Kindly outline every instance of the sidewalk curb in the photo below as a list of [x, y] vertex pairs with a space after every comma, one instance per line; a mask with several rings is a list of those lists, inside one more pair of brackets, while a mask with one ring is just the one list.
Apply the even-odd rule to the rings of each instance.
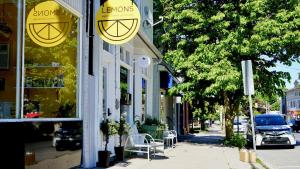
[[[274, 169], [274, 167], [270, 164], [267, 162], [266, 161], [266, 160], [256, 153], [257, 154], [257, 158], [261, 160], [265, 166], [269, 168], [270, 169]], [[261, 165], [261, 164], [260, 163], [260, 165]]]

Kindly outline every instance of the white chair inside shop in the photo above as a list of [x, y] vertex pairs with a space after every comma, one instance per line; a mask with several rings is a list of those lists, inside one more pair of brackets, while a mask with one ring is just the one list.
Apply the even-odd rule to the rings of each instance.
[[138, 133], [137, 127], [134, 125], [133, 124], [130, 128], [128, 136], [125, 142], [125, 149], [123, 150], [130, 152], [134, 152], [147, 154], [148, 161], [149, 159], [150, 161], [150, 156], [152, 152], [155, 157], [155, 153], [158, 151], [156, 150], [162, 150], [163, 154], [164, 152], [164, 145], [163, 140], [158, 140], [154, 139], [151, 135], [144, 133]]

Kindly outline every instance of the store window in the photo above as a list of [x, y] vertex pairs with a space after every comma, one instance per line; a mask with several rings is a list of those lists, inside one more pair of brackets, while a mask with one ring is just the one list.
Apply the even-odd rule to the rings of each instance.
[[17, 73], [17, 44], [18, 26], [17, 22], [18, 14], [18, 8], [17, 10], [18, 2], [15, 0], [7, 0], [3, 1], [0, 1], [0, 119], [9, 119], [16, 118], [16, 112], [15, 108], [16, 104], [16, 95]]
[[124, 64], [128, 66], [131, 66], [132, 65], [131, 61], [132, 63], [131, 59], [131, 56], [129, 51], [125, 51], [124, 53], [124, 48], [122, 47], [120, 47], [120, 59], [123, 63]]
[[141, 113], [142, 117], [142, 121], [144, 122], [146, 117], [147, 111], [147, 80], [143, 78], [142, 79], [142, 115]]
[[130, 122], [130, 114], [129, 116], [130, 110], [131, 101], [132, 97], [130, 92], [129, 94], [130, 76], [130, 71], [126, 68], [122, 66], [120, 68], [120, 97], [121, 95], [120, 102], [120, 115], [125, 115], [126, 117], [127, 122]]
[[23, 113], [23, 118], [74, 118], [78, 117], [77, 108], [78, 102], [77, 98], [78, 86], [78, 76], [79, 72], [78, 68], [79, 52], [79, 46], [80, 42], [79, 37], [79, 18], [63, 7], [54, 1], [36, 0], [37, 1], [27, 0], [26, 3], [26, 22], [24, 69]]
[[122, 47], [120, 47], [120, 60], [122, 61], [126, 60], [124, 58], [124, 48]]
[[129, 111], [129, 105], [131, 105], [131, 94], [129, 92], [129, 86], [130, 82], [129, 71], [128, 69], [122, 66], [120, 68], [120, 91], [121, 99], [120, 97], [121, 109], [121, 113], [128, 113]]
[[103, 50], [104, 50], [110, 53], [111, 54], [115, 54], [115, 48], [114, 50], [115, 46], [104, 41], [103, 42]]

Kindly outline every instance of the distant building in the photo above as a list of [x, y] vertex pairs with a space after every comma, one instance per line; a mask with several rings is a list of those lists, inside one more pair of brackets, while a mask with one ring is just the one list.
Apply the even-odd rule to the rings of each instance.
[[299, 82], [296, 80], [294, 84], [294, 88], [291, 89], [286, 92], [286, 102], [287, 114], [288, 120], [292, 118], [300, 118], [300, 91]]

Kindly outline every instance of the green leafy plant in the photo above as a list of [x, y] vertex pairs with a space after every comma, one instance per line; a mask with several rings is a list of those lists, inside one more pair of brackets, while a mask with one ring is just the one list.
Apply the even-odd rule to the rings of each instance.
[[135, 124], [139, 133], [145, 133], [145, 131], [143, 130], [141, 122], [139, 120], [135, 120]]
[[238, 147], [240, 149], [244, 148], [247, 143], [246, 137], [245, 139], [244, 136], [240, 134], [235, 134], [234, 136], [229, 139], [225, 139], [223, 143], [225, 144], [223, 145]]
[[116, 128], [113, 126], [115, 125], [114, 122], [109, 119], [106, 119], [102, 121], [100, 125], [100, 129], [105, 137], [105, 151], [107, 151], [107, 146], [109, 142], [109, 136], [116, 134], [117, 132]]
[[127, 123], [125, 118], [122, 115], [119, 122], [115, 124], [115, 128], [119, 136], [119, 147], [123, 146], [122, 145], [122, 136], [126, 134], [128, 134], [129, 128], [129, 127], [128, 123]]
[[161, 139], [163, 134], [163, 132], [166, 126], [165, 124], [160, 122], [158, 119], [149, 117], [146, 117], [145, 122], [141, 127], [144, 132], [149, 134], [153, 136], [153, 137], [157, 139]]

